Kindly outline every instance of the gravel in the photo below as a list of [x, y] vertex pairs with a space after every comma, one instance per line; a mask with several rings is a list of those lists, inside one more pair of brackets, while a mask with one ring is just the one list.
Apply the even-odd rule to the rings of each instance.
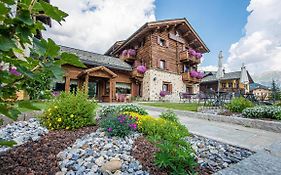
[[213, 173], [230, 166], [232, 164], [238, 163], [240, 161], [254, 154], [254, 152], [250, 151], [250, 150], [234, 146], [213, 140], [207, 138], [194, 135], [191, 137], [187, 137], [187, 141], [191, 143], [193, 149], [195, 150], [196, 154], [196, 159], [200, 166], [200, 169], [206, 169], [208, 173]]
[[138, 160], [134, 159], [131, 155], [131, 150], [135, 139], [141, 135], [139, 133], [135, 133], [125, 137], [126, 138], [113, 137], [109, 137], [100, 129], [95, 132], [76, 140], [76, 141], [72, 146], [61, 152], [56, 156], [60, 160], [58, 163], [61, 170], [56, 174], [74, 174], [79, 175], [106, 174], [125, 175], [129, 174], [142, 175], [146, 175], [150, 173], [148, 173], [142, 170], [142, 166]]
[[[47, 129], [44, 127], [40, 126], [40, 124], [38, 120], [34, 118], [32, 118], [27, 121], [20, 121], [9, 124], [2, 128], [0, 128], [0, 141], [1, 139], [8, 140], [14, 140], [17, 144], [14, 146], [18, 146], [23, 144], [29, 141], [35, 141], [45, 134], [48, 133], [48, 129]], [[2, 146], [1, 148], [0, 146], [0, 152], [6, 151], [11, 148]]]

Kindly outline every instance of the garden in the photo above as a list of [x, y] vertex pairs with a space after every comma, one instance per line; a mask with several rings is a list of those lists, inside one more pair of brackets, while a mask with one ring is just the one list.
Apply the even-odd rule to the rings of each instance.
[[132, 104], [99, 106], [95, 101], [89, 100], [83, 92], [75, 93], [63, 93], [48, 102], [44, 108], [42, 113], [35, 118], [31, 118], [27, 121], [18, 121], [0, 128], [0, 134], [2, 138], [8, 141], [14, 140], [15, 145], [8, 145], [0, 147], [0, 170], [2, 174], [110, 174], [211, 174], [229, 166], [242, 160], [253, 154], [251, 151], [202, 137], [190, 134], [187, 128], [179, 122], [179, 120], [174, 112], [170, 110], [162, 113], [159, 118], [155, 118], [149, 115], [145, 109], [140, 106]]

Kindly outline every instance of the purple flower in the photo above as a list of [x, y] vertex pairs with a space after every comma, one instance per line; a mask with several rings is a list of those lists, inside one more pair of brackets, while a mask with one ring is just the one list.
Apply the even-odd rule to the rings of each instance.
[[197, 78], [202, 79], [204, 77], [204, 73], [202, 72], [198, 72]]
[[111, 132], [112, 130], [111, 126], [110, 128], [107, 129], [108, 132]]
[[53, 90], [52, 95], [56, 97], [60, 95], [60, 92], [58, 91], [54, 91]]
[[126, 56], [128, 52], [127, 50], [123, 50], [122, 52], [122, 56]]
[[139, 65], [141, 66], [137, 66], [137, 72], [143, 74], [145, 73], [147, 69], [146, 68], [144, 65]]
[[195, 57], [198, 59], [202, 58], [202, 54], [198, 52], [195, 54]]
[[190, 76], [193, 78], [197, 78], [198, 76], [198, 72], [194, 70], [190, 71]]
[[133, 49], [129, 49], [127, 52], [128, 56], [131, 56], [132, 57], [136, 56], [136, 51]]
[[167, 94], [167, 92], [165, 91], [160, 91], [160, 95], [161, 97], [165, 97]]
[[188, 51], [189, 55], [194, 56], [196, 56], [196, 51], [190, 48]]
[[16, 76], [20, 76], [22, 74], [16, 70], [18, 69], [16, 68], [11, 68], [9, 71], [10, 73]]

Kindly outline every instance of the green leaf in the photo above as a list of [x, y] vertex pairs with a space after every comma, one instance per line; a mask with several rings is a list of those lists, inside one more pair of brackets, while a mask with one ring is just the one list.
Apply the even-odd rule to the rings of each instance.
[[64, 20], [64, 18], [68, 16], [68, 14], [60, 10], [56, 7], [55, 7], [48, 3], [43, 1], [44, 0], [41, 0], [40, 3], [44, 11], [45, 15], [46, 15], [57, 21], [59, 23]]
[[60, 79], [64, 74], [63, 69], [58, 65], [51, 65], [49, 68], [49, 69], [52, 73], [53, 75], [56, 79]]
[[17, 46], [16, 45], [14, 41], [13, 40], [1, 35], [0, 36], [0, 50], [4, 51], [8, 51], [13, 48]]
[[33, 20], [31, 18], [30, 12], [28, 10], [24, 10], [23, 12], [22, 10], [18, 16], [18, 19], [24, 23], [28, 25], [32, 25], [33, 24]]
[[61, 56], [60, 60], [56, 61], [56, 64], [62, 65], [65, 64], [69, 64], [77, 67], [86, 68], [86, 66], [80, 61], [79, 57], [73, 54], [65, 52], [64, 51], [61, 55]]
[[46, 56], [54, 57], [58, 56], [60, 49], [61, 48], [57, 45], [56, 44], [54, 41], [49, 38], [48, 39], [47, 47], [46, 50], [47, 48], [46, 53], [45, 57]]
[[35, 106], [29, 101], [25, 101], [27, 100], [23, 101], [19, 101], [18, 103], [18, 107], [28, 109], [36, 110], [40, 110], [41, 109]]
[[33, 40], [34, 45], [34, 49], [37, 54], [39, 54], [39, 56], [44, 56], [46, 52], [46, 47], [45, 49], [46, 43], [47, 42], [43, 39], [40, 40], [34, 37]]
[[11, 140], [10, 141], [6, 140], [0, 140], [0, 146], [3, 146], [12, 147], [12, 146], [17, 144], [15, 141]]
[[15, 4], [15, 1], [13, 0], [0, 0], [3, 2], [9, 5], [11, 5]]

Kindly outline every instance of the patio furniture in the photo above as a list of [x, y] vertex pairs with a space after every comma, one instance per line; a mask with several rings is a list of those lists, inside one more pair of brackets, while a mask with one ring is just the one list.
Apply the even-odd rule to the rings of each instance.
[[192, 97], [193, 97], [197, 94], [193, 94], [182, 92], [179, 93], [180, 99], [181, 102], [183, 100], [185, 103], [187, 99], [188, 100], [190, 104]]

